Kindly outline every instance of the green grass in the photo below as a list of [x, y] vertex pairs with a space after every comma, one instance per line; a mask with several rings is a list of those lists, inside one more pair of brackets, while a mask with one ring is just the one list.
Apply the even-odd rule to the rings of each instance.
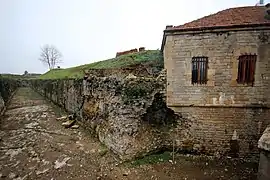
[[106, 155], [108, 151], [108, 149], [105, 145], [101, 144], [100, 149], [98, 151], [99, 155], [102, 156]]
[[155, 154], [143, 157], [143, 158], [135, 160], [132, 162], [131, 163], [132, 166], [138, 166], [148, 164], [154, 164], [162, 162], [168, 162], [171, 158], [171, 153], [167, 151], [161, 154]]
[[23, 77], [21, 75], [13, 74], [0, 74], [0, 77], [3, 78], [8, 78], [17, 79]]
[[15, 79], [32, 79], [36, 78], [40, 76], [39, 74], [30, 75], [26, 76], [17, 74], [0, 74], [0, 78], [4, 78]]
[[102, 69], [115, 68], [119, 68], [132, 65], [154, 61], [163, 62], [163, 58], [161, 52], [158, 50], [147, 50], [147, 51], [135, 53], [127, 55], [119, 56], [119, 57], [106, 60], [74, 67], [63, 69], [53, 69], [38, 77], [40, 79], [54, 79], [73, 78], [82, 78], [85, 70], [94, 69]]

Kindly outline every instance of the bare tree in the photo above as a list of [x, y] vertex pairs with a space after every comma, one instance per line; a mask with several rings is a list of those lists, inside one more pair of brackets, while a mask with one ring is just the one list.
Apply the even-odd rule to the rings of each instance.
[[51, 45], [52, 46], [48, 45], [46, 45], [41, 48], [41, 52], [39, 60], [45, 64], [48, 65], [49, 69], [53, 69], [55, 66], [61, 62], [62, 62], [61, 57], [62, 59], [62, 54], [57, 49], [57, 48]]

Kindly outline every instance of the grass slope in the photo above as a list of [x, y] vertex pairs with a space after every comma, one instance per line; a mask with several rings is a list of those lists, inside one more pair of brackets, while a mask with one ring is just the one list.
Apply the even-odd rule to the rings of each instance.
[[163, 64], [163, 60], [162, 53], [158, 50], [147, 50], [147, 51], [135, 53], [127, 55], [125, 55], [110, 59], [93, 63], [89, 64], [82, 65], [80, 66], [63, 69], [55, 69], [51, 70], [40, 76], [39, 75], [39, 79], [52, 79], [73, 78], [82, 78], [84, 74], [84, 70], [93, 69], [100, 69], [117, 68], [144, 63], [154, 61], [159, 61]]
[[37, 78], [42, 74], [32, 74], [26, 75], [12, 74], [0, 74], [0, 78], [4, 78], [15, 79], [33, 79]]

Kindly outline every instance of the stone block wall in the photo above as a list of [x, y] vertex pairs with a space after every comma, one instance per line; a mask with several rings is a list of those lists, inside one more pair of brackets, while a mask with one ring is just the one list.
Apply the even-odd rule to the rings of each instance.
[[171, 107], [176, 112], [180, 112], [184, 120], [182, 124], [178, 124], [176, 128], [172, 130], [171, 136], [175, 139], [177, 147], [181, 150], [189, 149], [190, 151], [214, 155], [242, 157], [257, 157], [259, 152], [257, 145], [258, 140], [266, 127], [270, 122], [270, 113], [269, 109], [263, 108], [242, 108], [220, 107], [211, 107]]
[[[253, 28], [251, 29], [226, 29], [198, 32], [167, 32], [166, 41], [164, 48], [164, 64], [167, 71], [167, 105], [177, 112], [181, 113], [187, 123], [184, 131], [182, 125], [177, 127], [173, 132], [179, 148], [188, 147], [188, 149], [215, 154], [231, 154], [235, 153], [241, 156], [247, 156], [258, 155], [258, 149], [256, 144], [263, 130], [270, 122], [270, 52], [270, 28]], [[255, 72], [255, 81], [253, 85], [248, 85], [238, 84], [236, 80], [238, 72], [238, 57], [244, 54], [256, 54], [257, 58]], [[191, 63], [192, 57], [203, 56], [208, 57], [207, 84], [199, 85], [191, 83], [192, 71]]]
[[4, 111], [6, 106], [11, 97], [14, 92], [18, 87], [20, 83], [18, 80], [11, 79], [5, 78], [1, 78], [0, 76], [0, 116]]
[[83, 81], [81, 79], [75, 80], [77, 79], [66, 79], [64, 80], [29, 80], [29, 82], [33, 89], [60, 107], [71, 113], [79, 112], [81, 106], [83, 102], [82, 89], [82, 85]]
[[[181, 106], [198, 105], [202, 106], [209, 105], [217, 105], [239, 106], [255, 104], [261, 104], [270, 106], [270, 30], [253, 30], [244, 31], [229, 31], [213, 32], [182, 34], [168, 34], [164, 50], [165, 69], [167, 69], [167, 102], [169, 106]], [[238, 72], [238, 56], [245, 54], [257, 54], [257, 59], [255, 73], [255, 80], [254, 85], [246, 85], [238, 84], [236, 80]], [[192, 57], [203, 56], [208, 57], [208, 80], [206, 85], [193, 85], [191, 82], [192, 71], [191, 64]]]

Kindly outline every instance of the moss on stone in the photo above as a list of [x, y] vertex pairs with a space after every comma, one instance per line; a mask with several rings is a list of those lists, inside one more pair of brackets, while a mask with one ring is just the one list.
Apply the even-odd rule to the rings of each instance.
[[106, 155], [109, 150], [108, 149], [104, 144], [102, 144], [99, 149], [98, 151], [100, 156], [102, 156]]
[[167, 151], [164, 152], [159, 154], [154, 154], [146, 156], [140, 159], [137, 159], [130, 163], [132, 164], [130, 165], [137, 166], [148, 164], [154, 164], [162, 162], [166, 162], [166, 161], [168, 162], [171, 158], [171, 153]]
[[265, 17], [265, 19], [270, 20], [270, 15], [268, 14], [266, 14]]
[[127, 85], [126, 86], [123, 90], [123, 100], [125, 104], [129, 104], [133, 102], [134, 102], [134, 100], [142, 98], [146, 96], [152, 91], [151, 87], [149, 87], [149, 85], [145, 83], [131, 83]]

